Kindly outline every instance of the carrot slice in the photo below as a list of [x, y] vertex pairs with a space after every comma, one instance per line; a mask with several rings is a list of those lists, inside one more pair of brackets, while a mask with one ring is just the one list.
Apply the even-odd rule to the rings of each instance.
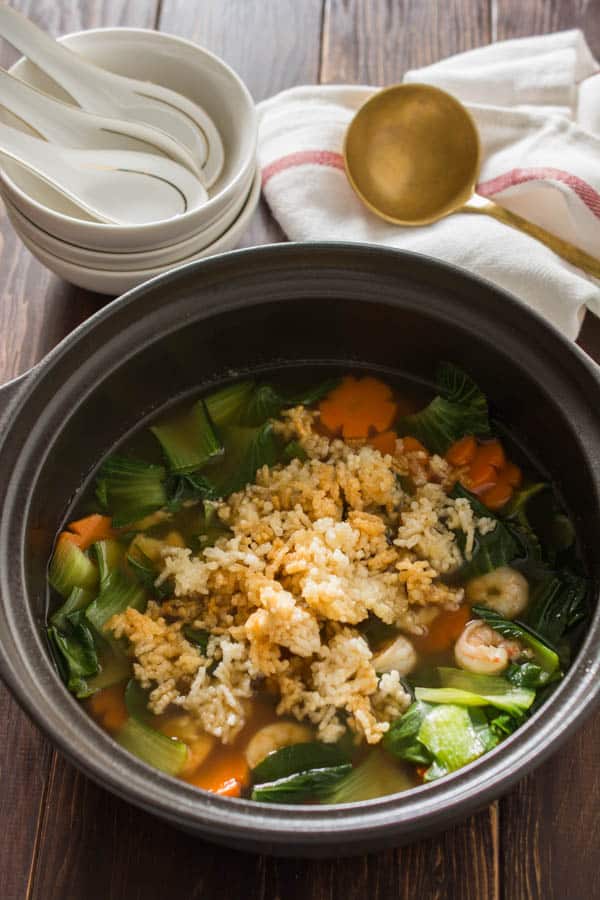
[[491, 510], [497, 510], [503, 507], [511, 498], [513, 491], [512, 486], [502, 479], [497, 484], [481, 493], [480, 496], [481, 501]]
[[477, 463], [482, 466], [485, 465], [490, 465], [499, 470], [505, 466], [506, 462], [506, 457], [502, 446], [498, 440], [495, 439], [479, 445], [474, 459], [473, 464]]
[[392, 431], [384, 431], [369, 439], [369, 444], [374, 448], [384, 454], [393, 454], [395, 450], [397, 438], [396, 432]]
[[463, 466], [472, 462], [477, 452], [477, 443], [475, 439], [471, 434], [466, 436], [453, 443], [446, 453], [446, 459], [451, 465], [458, 466]]
[[83, 551], [96, 542], [114, 537], [111, 517], [98, 514], [93, 514], [84, 518], [69, 523], [67, 527], [79, 537], [81, 541], [79, 545]]
[[57, 545], [62, 541], [68, 541], [74, 544], [79, 548], [84, 549], [82, 546], [82, 538], [78, 535], [68, 531], [64, 531], [60, 533], [58, 538]]
[[402, 438], [403, 444], [403, 448], [405, 452], [415, 452], [419, 451], [423, 452], [428, 453], [428, 452], [424, 445], [416, 438], [409, 435]]
[[463, 605], [455, 610], [444, 610], [433, 620], [429, 626], [427, 634], [413, 637], [413, 641], [417, 650], [423, 653], [439, 653], [451, 648], [462, 632], [471, 615], [469, 605]]
[[346, 376], [339, 385], [322, 400], [319, 406], [321, 423], [333, 433], [341, 432], [345, 438], [367, 438], [371, 431], [382, 432], [389, 429], [397, 414], [397, 406], [390, 387], [376, 378], [369, 376], [359, 379], [353, 376]]
[[128, 717], [124, 696], [125, 684], [121, 683], [103, 689], [92, 695], [88, 701], [93, 717], [110, 732], [115, 733], [124, 725]]
[[244, 755], [241, 751], [230, 748], [221, 747], [211, 755], [205, 764], [201, 765], [199, 769], [188, 779], [191, 784], [208, 791], [228, 796], [239, 796], [242, 788], [248, 783], [250, 771]]
[[512, 462], [508, 462], [504, 468], [499, 473], [501, 479], [513, 487], [519, 487], [522, 482], [522, 473], [520, 468]]
[[486, 463], [480, 463], [477, 457], [468, 472], [465, 479], [465, 486], [469, 488], [472, 492], [477, 494], [482, 490], [493, 486], [498, 481], [498, 472], [494, 467]]

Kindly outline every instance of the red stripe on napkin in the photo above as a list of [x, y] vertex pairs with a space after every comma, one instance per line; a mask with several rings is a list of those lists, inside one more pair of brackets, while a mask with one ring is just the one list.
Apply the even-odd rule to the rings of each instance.
[[263, 168], [262, 173], [262, 184], [263, 188], [272, 177], [277, 174], [288, 169], [302, 165], [316, 165], [327, 166], [343, 170], [344, 168], [344, 163], [342, 155], [336, 152], [321, 150], [305, 150], [292, 153], [278, 159]]
[[600, 194], [590, 185], [582, 179], [565, 171], [549, 167], [538, 167], [540, 168], [514, 169], [486, 182], [479, 184], [476, 189], [477, 193], [483, 196], [490, 196], [513, 186], [531, 181], [558, 181], [568, 186], [576, 194], [595, 216], [600, 217]]

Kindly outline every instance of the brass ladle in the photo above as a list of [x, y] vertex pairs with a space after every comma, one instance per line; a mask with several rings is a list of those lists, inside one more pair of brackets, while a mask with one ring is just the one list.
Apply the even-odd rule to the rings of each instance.
[[347, 129], [343, 152], [347, 175], [354, 190], [369, 209], [379, 216], [397, 225], [418, 226], [429, 224], [453, 212], [470, 212], [486, 214], [539, 240], [568, 262], [600, 279], [600, 260], [542, 228], [492, 202], [485, 201], [474, 193], [480, 169], [481, 148], [476, 124], [467, 109], [455, 97], [440, 89], [424, 84], [403, 84], [387, 88], [374, 95], [358, 110]]

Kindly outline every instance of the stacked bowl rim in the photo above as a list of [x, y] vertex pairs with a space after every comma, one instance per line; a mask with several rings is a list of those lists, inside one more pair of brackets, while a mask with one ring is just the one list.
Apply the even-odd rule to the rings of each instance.
[[[163, 68], [172, 64], [174, 72], [192, 71], [195, 67], [212, 75], [213, 80], [194, 77], [193, 84], [211, 85], [215, 97], [214, 104], [225, 110], [230, 119], [229, 127], [237, 156], [232, 171], [204, 205], [174, 218], [140, 225], [112, 225], [73, 217], [55, 210], [36, 199], [17, 183], [4, 167], [0, 168], [0, 185], [3, 192], [17, 210], [39, 228], [59, 240], [98, 252], [135, 253], [171, 247], [192, 238], [204, 229], [217, 224], [236, 196], [248, 189], [256, 164], [257, 118], [253, 100], [243, 81], [223, 60], [189, 40], [155, 31], [135, 28], [99, 28], [67, 34], [57, 40], [94, 62], [112, 46], [112, 58], [119, 59], [118, 51], [131, 43], [144, 45], [147, 53], [146, 64], [160, 59]], [[34, 68], [22, 57], [8, 71], [63, 100], [67, 97], [58, 93], [56, 84]], [[130, 77], [142, 77], [143, 73], [129, 72]], [[105, 67], [119, 72], [119, 64]], [[226, 157], [231, 149], [224, 138]], [[183, 91], [192, 101], [198, 98]], [[177, 90], [171, 79], [167, 86]], [[130, 53], [125, 56], [129, 58], [140, 55]]]
[[12, 225], [18, 235], [36, 243], [47, 253], [73, 264], [89, 268], [122, 271], [136, 271], [174, 265], [180, 261], [209, 247], [233, 227], [248, 202], [256, 176], [256, 171], [252, 171], [244, 185], [244, 190], [229, 203], [222, 217], [210, 226], [189, 237], [170, 245], [145, 251], [127, 252], [95, 250], [63, 240], [44, 230], [26, 216], [14, 203], [11, 198], [5, 197], [4, 202]]
[[189, 254], [179, 260], [154, 267], [138, 270], [119, 270], [115, 266], [103, 269], [84, 266], [67, 260], [46, 250], [36, 241], [18, 229], [14, 218], [11, 218], [11, 208], [7, 208], [9, 217], [20, 238], [29, 251], [47, 268], [65, 280], [82, 288], [111, 296], [117, 296], [144, 282], [159, 276], [167, 271], [188, 265], [192, 261], [228, 251], [236, 247], [259, 201], [261, 184], [260, 173], [257, 169], [249, 193], [242, 208], [234, 222], [212, 243]]

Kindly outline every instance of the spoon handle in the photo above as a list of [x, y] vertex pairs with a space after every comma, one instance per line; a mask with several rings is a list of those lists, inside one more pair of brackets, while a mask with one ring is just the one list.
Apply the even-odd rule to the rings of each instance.
[[1, 2], [0, 7], [0, 35], [53, 79], [83, 107], [108, 115], [111, 115], [111, 92], [103, 70], [96, 70], [83, 58], [64, 47], [17, 10]]
[[210, 186], [216, 181], [224, 163], [224, 153], [221, 138], [211, 118], [199, 107], [189, 99], [160, 85], [123, 77], [95, 65], [54, 39], [18, 11], [0, 1], [0, 35], [61, 86], [84, 110], [108, 117], [116, 116], [160, 129], [188, 150], [191, 156], [186, 165]]
[[506, 209], [495, 203], [490, 202], [483, 205], [464, 205], [459, 212], [481, 213], [487, 215], [536, 239], [552, 250], [566, 261], [579, 268], [596, 278], [600, 279], [600, 260], [538, 225], [531, 222], [517, 214]]

